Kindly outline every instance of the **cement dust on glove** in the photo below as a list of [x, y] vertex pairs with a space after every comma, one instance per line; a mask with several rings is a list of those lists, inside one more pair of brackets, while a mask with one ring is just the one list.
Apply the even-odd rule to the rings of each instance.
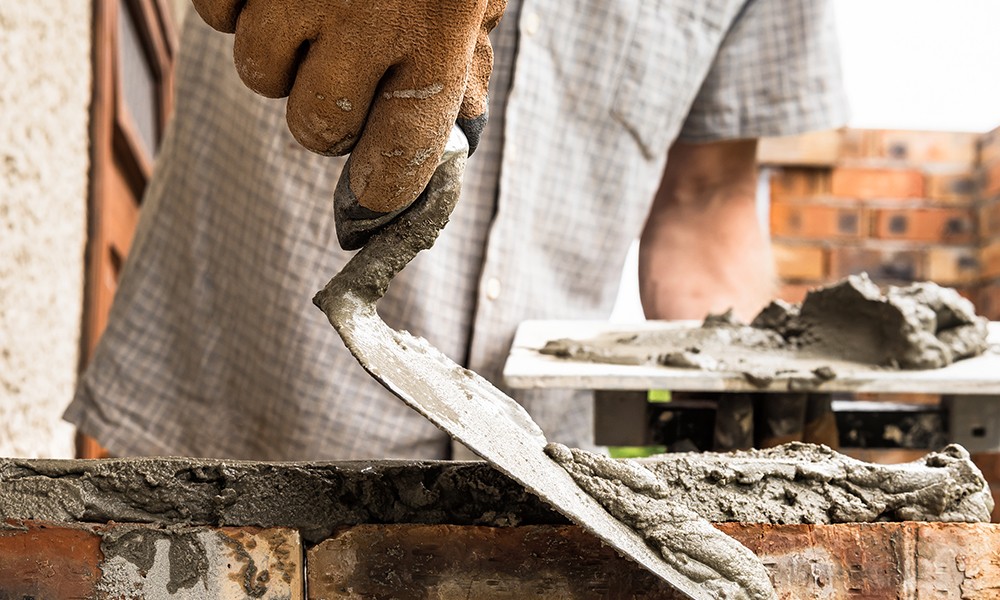
[[286, 117], [290, 131], [301, 144], [314, 152], [330, 155], [352, 154], [338, 187], [335, 208], [340, 244], [346, 249], [360, 248], [371, 234], [412, 203], [425, 188], [438, 163], [453, 124], [461, 126], [473, 151], [487, 118], [487, 88], [492, 66], [492, 50], [488, 35], [501, 19], [507, 0], [395, 0], [375, 2], [345, 2], [341, 0], [193, 0], [194, 8], [212, 28], [235, 35], [234, 60], [241, 78], [249, 88], [267, 97], [288, 97]]

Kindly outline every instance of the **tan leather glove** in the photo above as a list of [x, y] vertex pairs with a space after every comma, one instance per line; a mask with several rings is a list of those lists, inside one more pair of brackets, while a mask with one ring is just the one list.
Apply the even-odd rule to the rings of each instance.
[[343, 176], [349, 185], [339, 186], [335, 206], [340, 245], [351, 250], [363, 246], [369, 235], [411, 204], [424, 189], [441, 156], [453, 122], [463, 129], [473, 150], [487, 119], [487, 86], [492, 67], [492, 49], [487, 35], [502, 17], [507, 0], [192, 0], [196, 10], [212, 28], [235, 34], [234, 53], [236, 68], [246, 86], [267, 97], [288, 97], [286, 116], [290, 132], [308, 149], [325, 155], [351, 154]]

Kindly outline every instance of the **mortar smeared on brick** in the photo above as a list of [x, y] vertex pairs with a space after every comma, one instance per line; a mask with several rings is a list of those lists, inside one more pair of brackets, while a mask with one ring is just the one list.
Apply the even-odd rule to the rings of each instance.
[[[124, 575], [134, 570], [143, 575], [140, 579], [161, 578], [165, 581], [156, 581], [152, 587], [166, 590], [171, 594], [200, 585], [204, 589], [209, 567], [209, 559], [205, 545], [199, 537], [200, 532], [188, 530], [173, 531], [169, 529], [158, 530], [145, 527], [130, 529], [113, 529], [103, 534], [101, 548], [105, 557], [111, 557], [102, 571], [115, 571], [120, 577], [105, 573], [99, 586], [111, 596], [122, 591], [122, 586], [134, 585], [139, 578]], [[153, 569], [158, 553], [166, 553], [168, 567], [162, 573]]]
[[549, 443], [545, 451], [571, 474], [575, 481], [618, 519], [633, 528], [674, 567], [721, 598], [771, 598], [773, 594], [766, 571], [755, 555], [733, 539], [714, 528], [708, 520], [786, 523], [872, 522], [886, 520], [936, 520], [954, 522], [989, 521], [993, 501], [986, 482], [963, 448], [953, 445], [913, 463], [892, 466], [872, 465], [846, 457], [824, 446], [795, 443], [770, 449], [726, 454], [688, 454], [637, 461], [620, 461], [586, 451]]
[[981, 354], [987, 350], [987, 319], [976, 315], [973, 305], [953, 290], [926, 281], [903, 287], [889, 287], [884, 294], [864, 273], [809, 292], [801, 306], [775, 300], [748, 325], [739, 322], [730, 314], [709, 316], [700, 327], [638, 332], [614, 332], [584, 340], [559, 339], [548, 342], [541, 353], [578, 360], [624, 364], [661, 364], [666, 366], [740, 372], [753, 384], [764, 389], [781, 379], [789, 389], [812, 389], [841, 373], [864, 368], [934, 369], [944, 367], [958, 360]]

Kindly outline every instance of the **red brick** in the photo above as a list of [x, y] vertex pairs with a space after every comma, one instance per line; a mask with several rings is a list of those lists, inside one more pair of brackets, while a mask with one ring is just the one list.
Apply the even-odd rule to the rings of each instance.
[[983, 181], [982, 196], [988, 198], [1000, 194], [1000, 161], [997, 161], [984, 166], [982, 175]]
[[783, 168], [772, 171], [769, 178], [771, 201], [784, 201], [829, 196], [831, 189], [830, 179], [831, 170], [827, 168]]
[[989, 278], [1000, 277], [1000, 240], [996, 240], [981, 248], [979, 257], [980, 263], [980, 273], [983, 278]]
[[806, 295], [810, 290], [815, 288], [819, 284], [787, 283], [780, 286], [777, 297], [787, 302], [794, 303], [800, 303], [804, 300]]
[[776, 242], [771, 244], [779, 277], [783, 280], [806, 280], [811, 281], [822, 280], [826, 273], [826, 251], [822, 246], [782, 243]]
[[830, 166], [836, 163], [840, 157], [843, 130], [825, 130], [790, 136], [763, 138], [759, 140], [757, 151], [757, 160], [760, 165]]
[[951, 164], [974, 165], [977, 159], [977, 146], [981, 143], [977, 134], [969, 133], [891, 130], [846, 130], [842, 146], [842, 157], [847, 160], [865, 160], [874, 162], [906, 164], [946, 163]]
[[925, 190], [927, 198], [943, 204], [971, 204], [978, 197], [980, 185], [980, 175], [971, 171], [962, 171], [958, 172], [948, 171], [931, 171], [925, 175]]
[[975, 301], [977, 312], [991, 320], [1000, 320], [1000, 281], [994, 281], [985, 284], [979, 289], [976, 301]]
[[1000, 237], [1000, 197], [991, 201], [983, 202], [979, 208], [979, 235], [985, 241], [993, 238]]
[[0, 530], [0, 598], [20, 599], [25, 598], [96, 598], [96, 586], [101, 576], [100, 565], [103, 559], [101, 548], [102, 538], [91, 529], [82, 527], [54, 526], [37, 523], [21, 523], [14, 529]]
[[877, 464], [899, 464], [911, 462], [922, 458], [927, 455], [927, 451], [922, 449], [900, 449], [896, 448], [878, 449], [852, 448], [840, 448], [838, 451], [855, 459]]
[[978, 248], [974, 246], [936, 246], [927, 249], [927, 266], [926, 279], [948, 286], [973, 283], [979, 279], [980, 269]]
[[1000, 161], [1000, 127], [997, 128], [979, 137], [979, 160], [981, 165], [989, 165], [996, 161]]
[[770, 222], [772, 236], [808, 240], [853, 239], [863, 236], [868, 228], [868, 211], [861, 207], [845, 207], [820, 204], [788, 203], [778, 201], [771, 204]]
[[[527, 526], [502, 528], [413, 525], [360, 525], [338, 532], [309, 551], [308, 589], [310, 599], [433, 598], [440, 600], [522, 598], [673, 600], [681, 596], [639, 566], [625, 559], [578, 526]], [[1000, 581], [1000, 562], [991, 550], [1000, 544], [1000, 526], [985, 524], [907, 522], [822, 525], [783, 525], [720, 523], [715, 526], [761, 557], [779, 598], [855, 598], [869, 600], [896, 600], [900, 598], [964, 598], [968, 600], [995, 600]]]
[[877, 169], [850, 167], [836, 167], [831, 178], [831, 192], [833, 196], [860, 199], [871, 199], [922, 198], [924, 194], [924, 175], [922, 171], [909, 169]]
[[904, 282], [922, 279], [925, 271], [923, 251], [913, 249], [901, 249], [872, 246], [860, 247], [849, 246], [831, 248], [828, 273], [831, 279], [838, 279], [854, 274], [866, 272], [878, 283], [893, 282]]
[[973, 209], [945, 208], [912, 208], [910, 209], [879, 209], [873, 211], [873, 236], [882, 239], [935, 242], [958, 244], [974, 243], [976, 230]]

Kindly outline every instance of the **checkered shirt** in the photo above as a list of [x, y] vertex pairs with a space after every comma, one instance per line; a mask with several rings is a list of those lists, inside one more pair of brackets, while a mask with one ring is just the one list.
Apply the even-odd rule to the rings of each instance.
[[[497, 383], [517, 324], [526, 319], [607, 318], [628, 247], [641, 231], [673, 140], [702, 141], [795, 133], [842, 124], [845, 118], [831, 8], [825, 0], [661, 0], [657, 1], [525, 0], [513, 3], [493, 36], [496, 61], [491, 87], [491, 121], [467, 169], [461, 201], [434, 248], [422, 254], [395, 279], [379, 311], [389, 324], [424, 337], [452, 358]], [[299, 146], [285, 128], [283, 102], [255, 96], [240, 83], [231, 61], [232, 38], [210, 30], [193, 15], [185, 24], [177, 70], [175, 116], [169, 126], [106, 331], [66, 416], [117, 455], [187, 455], [252, 459], [444, 458], [452, 453], [448, 437], [381, 387], [359, 367], [310, 298], [350, 257], [337, 246], [331, 200], [343, 161], [314, 155]], [[592, 446], [592, 397], [579, 391], [509, 391], [536, 418], [549, 439], [581, 447]]]

